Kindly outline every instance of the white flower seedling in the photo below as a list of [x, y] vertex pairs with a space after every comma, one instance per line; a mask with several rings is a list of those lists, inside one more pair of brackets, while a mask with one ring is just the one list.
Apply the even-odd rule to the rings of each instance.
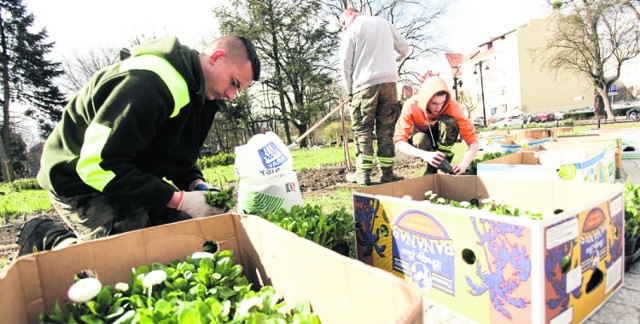
[[98, 279], [94, 278], [83, 278], [74, 283], [70, 288], [68, 292], [68, 296], [70, 300], [76, 303], [83, 303], [88, 301], [92, 299], [98, 295], [102, 288], [102, 284]]
[[155, 270], [146, 274], [143, 280], [143, 285], [148, 288], [150, 288], [154, 285], [159, 284], [166, 280], [167, 276], [166, 272], [163, 270]]
[[237, 309], [237, 312], [243, 317], [249, 316], [248, 315], [252, 308], [256, 307], [261, 310], [263, 306], [263, 302], [262, 298], [255, 296], [241, 301]]
[[214, 255], [213, 253], [198, 251], [200, 252], [195, 252], [192, 254], [192, 258], [195, 259], [203, 259], [205, 258], [214, 259]]
[[115, 288], [120, 291], [125, 292], [129, 290], [129, 286], [128, 284], [123, 282], [120, 282], [115, 285]]
[[152, 289], [153, 286], [162, 283], [165, 279], [166, 281], [167, 276], [166, 272], [163, 270], [155, 270], [146, 274], [144, 278], [143, 279], [143, 285], [147, 290], [148, 288], [148, 295], [151, 299]]

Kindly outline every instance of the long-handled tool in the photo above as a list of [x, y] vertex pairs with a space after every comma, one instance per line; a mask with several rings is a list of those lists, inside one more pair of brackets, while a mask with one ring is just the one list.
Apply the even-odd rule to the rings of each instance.
[[345, 124], [345, 115], [344, 110], [343, 108], [340, 112], [342, 131], [342, 138], [344, 151], [344, 155], [346, 167], [347, 170], [350, 171], [352, 170], [352, 165], [350, 157], [348, 139]]
[[297, 138], [294, 142], [288, 145], [289, 150], [296, 148], [301, 141], [305, 138], [312, 132], [321, 125], [331, 116], [340, 110], [346, 103], [350, 101], [349, 97], [347, 100], [341, 102], [339, 106], [335, 108], [326, 115], [319, 121], [315, 124], [308, 130]]

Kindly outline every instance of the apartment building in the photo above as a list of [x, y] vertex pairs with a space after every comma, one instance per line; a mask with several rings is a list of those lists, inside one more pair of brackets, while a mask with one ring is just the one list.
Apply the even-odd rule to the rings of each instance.
[[548, 23], [546, 19], [534, 19], [479, 46], [476, 51], [463, 55], [462, 61], [455, 71], [456, 77], [463, 85], [457, 90], [464, 92], [477, 107], [472, 113], [472, 117], [484, 117], [482, 97], [484, 93], [485, 114], [488, 119], [509, 115], [526, 114], [547, 111], [563, 111], [593, 105], [593, 86], [590, 80], [574, 73], [563, 72], [555, 73], [542, 68], [541, 60], [533, 51], [544, 46]]

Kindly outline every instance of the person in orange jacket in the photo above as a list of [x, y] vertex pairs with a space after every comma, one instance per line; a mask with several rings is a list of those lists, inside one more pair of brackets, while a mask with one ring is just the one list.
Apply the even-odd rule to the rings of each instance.
[[399, 118], [396, 123], [393, 140], [395, 146], [398, 151], [408, 155], [418, 157], [428, 163], [424, 175], [435, 174], [440, 167], [444, 160], [451, 162], [454, 155], [452, 149], [459, 135], [464, 140], [468, 147], [460, 163], [452, 166], [450, 173], [459, 175], [465, 172], [473, 160], [478, 150], [478, 139], [473, 125], [465, 115], [458, 102], [453, 99], [445, 81], [438, 75], [426, 77], [418, 93], [407, 100], [404, 104]]

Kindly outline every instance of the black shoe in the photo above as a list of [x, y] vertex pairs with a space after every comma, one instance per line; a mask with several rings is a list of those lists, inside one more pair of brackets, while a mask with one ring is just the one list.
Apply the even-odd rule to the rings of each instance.
[[75, 237], [74, 233], [62, 226], [55, 223], [51, 218], [44, 216], [39, 216], [29, 220], [22, 226], [17, 243], [19, 246], [18, 256], [20, 256], [51, 249], [59, 242], [64, 239], [70, 237]]
[[356, 183], [362, 185], [371, 185], [370, 172], [367, 172], [358, 170], [358, 171], [346, 174], [346, 180], [347, 182]]
[[386, 173], [381, 176], [380, 182], [383, 183], [395, 182], [396, 181], [402, 180], [405, 178], [397, 175], [393, 173]]

